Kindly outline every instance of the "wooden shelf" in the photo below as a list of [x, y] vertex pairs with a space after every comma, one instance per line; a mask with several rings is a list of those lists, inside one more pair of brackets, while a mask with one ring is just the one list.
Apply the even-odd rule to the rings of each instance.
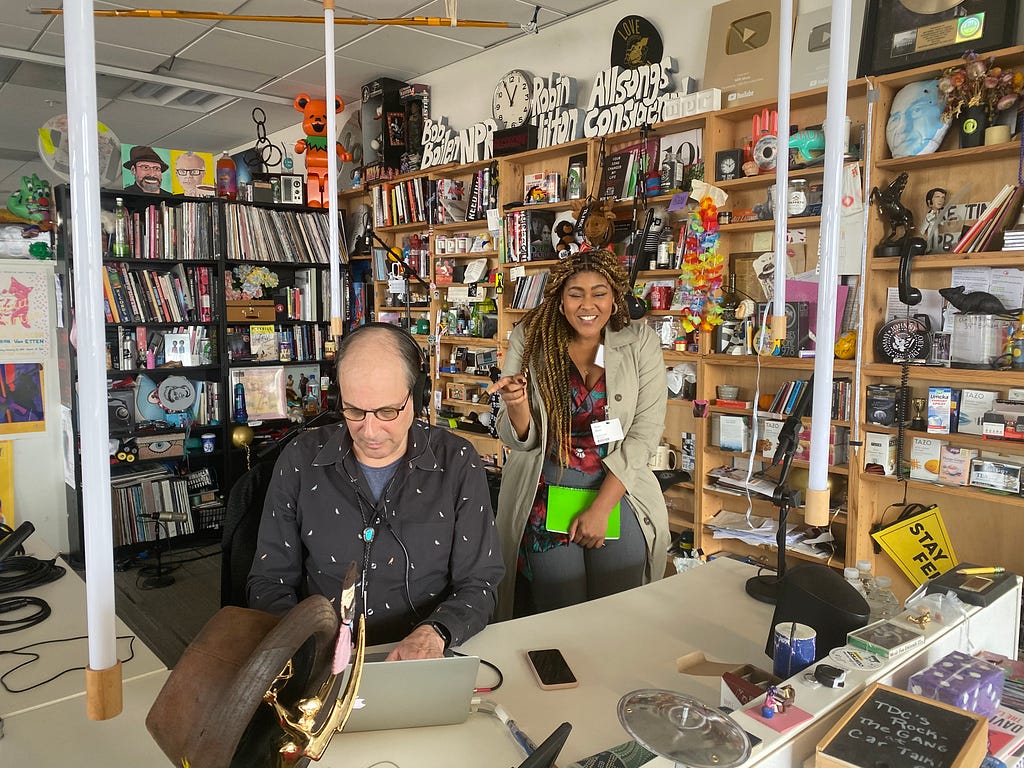
[[[726, 407], [713, 405], [709, 405], [708, 412], [718, 414], [753, 416], [753, 408], [742, 409]], [[758, 409], [758, 417], [778, 421], [783, 421], [789, 418], [789, 414], [781, 414]], [[831, 426], [850, 427], [853, 423], [848, 420], [842, 420], [830, 419]], [[811, 417], [802, 417], [801, 422], [806, 425], [811, 425]]]
[[557, 259], [542, 260], [519, 262], [504, 262], [499, 266], [503, 269], [509, 269], [517, 267], [522, 267], [528, 270], [533, 269], [550, 269], [561, 262]]
[[486, 251], [450, 253], [438, 253], [431, 251], [431, 259], [444, 258], [448, 258], [458, 260], [465, 259], [470, 260], [480, 258], [493, 258], [499, 255], [497, 251], [493, 250]]
[[[433, 224], [431, 228], [436, 232], [446, 233], [457, 232], [463, 230], [472, 230], [487, 227], [487, 220], [485, 218], [468, 221], [448, 222], [447, 223]], [[443, 255], [464, 255], [462, 254], [440, 254]]]
[[[908, 443], [915, 437], [924, 437], [951, 443], [957, 446], [976, 448], [986, 451], [1000, 451], [1004, 448], [1010, 449], [1011, 452], [1024, 451], [1024, 441], [990, 438], [980, 435], [961, 433], [938, 434], [924, 431], [905, 429], [905, 436]], [[874, 424], [868, 422], [864, 423], [864, 431], [898, 434], [898, 427]]]
[[456, 400], [442, 399], [442, 405], [455, 408], [466, 408], [478, 412], [489, 412], [491, 409], [490, 404], [485, 402], [475, 403], [470, 400]]
[[[535, 149], [516, 154], [506, 159], [520, 166], [551, 158], [563, 156], [567, 157], [588, 151], [590, 140], [583, 138], [554, 146]], [[562, 204], [567, 208], [570, 200]], [[520, 187], [523, 179], [519, 179]], [[509, 180], [505, 183], [515, 183]]]
[[374, 228], [375, 232], [383, 235], [404, 233], [416, 231], [427, 231], [433, 226], [426, 222], [413, 222], [411, 223], [401, 224]]
[[[990, 387], [1024, 387], [1024, 372], [980, 369], [949, 368], [938, 366], [910, 365], [907, 370], [910, 381], [926, 381], [930, 383], [951, 381], [960, 383], [980, 385]], [[894, 364], [876, 363], [867, 363], [861, 368], [864, 376], [900, 379], [902, 367]]]
[[[724, 450], [709, 443], [705, 447], [705, 452], [713, 452], [718, 454], [746, 459], [750, 459], [750, 452], [739, 452]], [[849, 466], [845, 464], [840, 465], [830, 465], [828, 468], [828, 474], [849, 475]], [[795, 459], [792, 462], [792, 466], [808, 468], [811, 462]], [[755, 455], [754, 460], [766, 463], [770, 463], [772, 458]]]
[[506, 215], [513, 212], [520, 211], [528, 211], [532, 210], [551, 211], [569, 209], [573, 201], [555, 201], [530, 204], [520, 204], [511, 206], [504, 209], [503, 213]]
[[479, 375], [464, 373], [458, 373], [438, 372], [438, 378], [444, 380], [475, 384], [484, 384], [486, 385], [490, 383], [490, 377], [483, 375]]
[[[759, 221], [738, 222], [720, 225], [720, 231], [732, 233], [739, 232], [751, 232], [773, 230], [775, 225], [774, 220], [757, 220]], [[791, 229], [809, 227], [816, 227], [820, 225], [820, 216], [804, 216], [802, 217], [791, 217], [787, 219], [787, 229]]]
[[[759, 361], [762, 368], [785, 368], [797, 370], [813, 370], [815, 358], [802, 358], [746, 355], [729, 355], [711, 354], [703, 357], [704, 362], [714, 365], [722, 365], [730, 367], [741, 366], [748, 366], [757, 367]], [[853, 373], [855, 366], [855, 361], [834, 359], [833, 364], [835, 372]]]
[[910, 171], [926, 167], [968, 164], [983, 160], [997, 159], [1007, 157], [1017, 157], [1020, 151], [1020, 142], [1016, 140], [1010, 142], [965, 149], [951, 149], [927, 154], [881, 160], [875, 163], [876, 168], [881, 170], [904, 171]]
[[691, 351], [667, 349], [662, 348], [663, 358], [668, 362], [674, 363], [687, 362], [698, 363], [702, 358], [701, 353]]
[[[913, 258], [912, 266], [913, 270], [932, 269], [945, 269], [957, 267], [978, 267], [982, 266], [1012, 268], [1018, 268], [1024, 260], [1024, 251], [1000, 251], [998, 252], [984, 252], [957, 254], [949, 253], [920, 255]], [[898, 269], [900, 258], [870, 257], [868, 263], [868, 271], [894, 271]]]
[[485, 338], [454, 335], [442, 335], [438, 337], [438, 342], [442, 344], [448, 344], [469, 347], [497, 347], [497, 338]]
[[1015, 507], [1024, 508], [1024, 497], [1012, 494], [998, 492], [970, 486], [954, 486], [913, 479], [908, 479], [901, 481], [892, 476], [877, 475], [861, 471], [858, 478], [861, 482], [884, 485], [888, 484], [895, 485], [901, 482], [906, 482], [910, 487], [922, 490], [926, 490], [930, 493], [939, 493], [991, 504], [1003, 504]]
[[[756, 175], [736, 179], [713, 182], [716, 186], [726, 191], [734, 191], [747, 190], [755, 188], [767, 187], [775, 183], [776, 179], [775, 172]], [[799, 178], [810, 179], [823, 177], [824, 169], [822, 165], [815, 166], [798, 169], [790, 169], [787, 176], [790, 180]], [[856, 165], [863, 167], [863, 162], [849, 160], [843, 165]]]

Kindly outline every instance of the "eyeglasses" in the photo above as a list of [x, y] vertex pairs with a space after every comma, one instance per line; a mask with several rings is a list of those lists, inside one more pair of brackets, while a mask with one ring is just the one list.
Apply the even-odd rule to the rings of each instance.
[[205, 167], [203, 168], [180, 168], [176, 169], [176, 174], [183, 177], [188, 175], [195, 176], [199, 176], [205, 174]]
[[366, 410], [354, 407], [342, 407], [341, 412], [344, 418], [349, 421], [359, 422], [363, 421], [368, 414], [373, 414], [378, 420], [387, 422], [394, 421], [405, 408], [411, 398], [412, 392], [410, 391], [402, 405], [398, 407], [392, 406], [387, 406], [375, 409]]
[[139, 171], [146, 172], [144, 171], [162, 172], [162, 167], [160, 164], [143, 162], [139, 162], [135, 164], [134, 168]]

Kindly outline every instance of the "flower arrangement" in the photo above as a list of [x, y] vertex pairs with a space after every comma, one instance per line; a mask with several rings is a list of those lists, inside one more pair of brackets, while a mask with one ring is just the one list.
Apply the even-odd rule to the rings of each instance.
[[262, 266], [258, 267], [246, 264], [233, 268], [232, 273], [232, 280], [226, 287], [226, 299], [235, 301], [262, 298], [264, 288], [273, 288], [278, 286], [279, 282], [277, 274]]
[[1011, 108], [1021, 103], [1024, 86], [1024, 74], [997, 66], [994, 57], [982, 58], [975, 52], [969, 51], [963, 55], [964, 63], [945, 69], [939, 81], [939, 90], [945, 98], [946, 102], [942, 115], [943, 120], [949, 121], [958, 116], [965, 107], [983, 106], [989, 119], [993, 119], [998, 113]]

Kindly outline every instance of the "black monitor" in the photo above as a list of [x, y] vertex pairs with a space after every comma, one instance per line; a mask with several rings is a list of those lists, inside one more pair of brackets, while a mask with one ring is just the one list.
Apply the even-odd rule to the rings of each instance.
[[520, 764], [517, 768], [552, 768], [572, 728], [571, 723], [563, 722], [547, 739], [539, 745], [535, 751]]

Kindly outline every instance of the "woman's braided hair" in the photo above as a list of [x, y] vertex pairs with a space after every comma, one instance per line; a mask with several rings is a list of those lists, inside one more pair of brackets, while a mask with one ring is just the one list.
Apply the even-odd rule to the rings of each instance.
[[608, 323], [615, 332], [629, 324], [630, 320], [625, 299], [628, 283], [627, 275], [613, 252], [604, 249], [574, 253], [553, 268], [544, 291], [543, 302], [528, 313], [522, 321], [525, 339], [522, 371], [536, 379], [548, 418], [547, 446], [558, 445], [558, 463], [565, 468], [569, 465], [570, 447], [570, 416], [569, 361], [568, 346], [576, 333], [561, 311], [562, 294], [565, 285], [570, 278], [582, 272], [594, 272], [602, 276], [611, 286], [615, 306]]

